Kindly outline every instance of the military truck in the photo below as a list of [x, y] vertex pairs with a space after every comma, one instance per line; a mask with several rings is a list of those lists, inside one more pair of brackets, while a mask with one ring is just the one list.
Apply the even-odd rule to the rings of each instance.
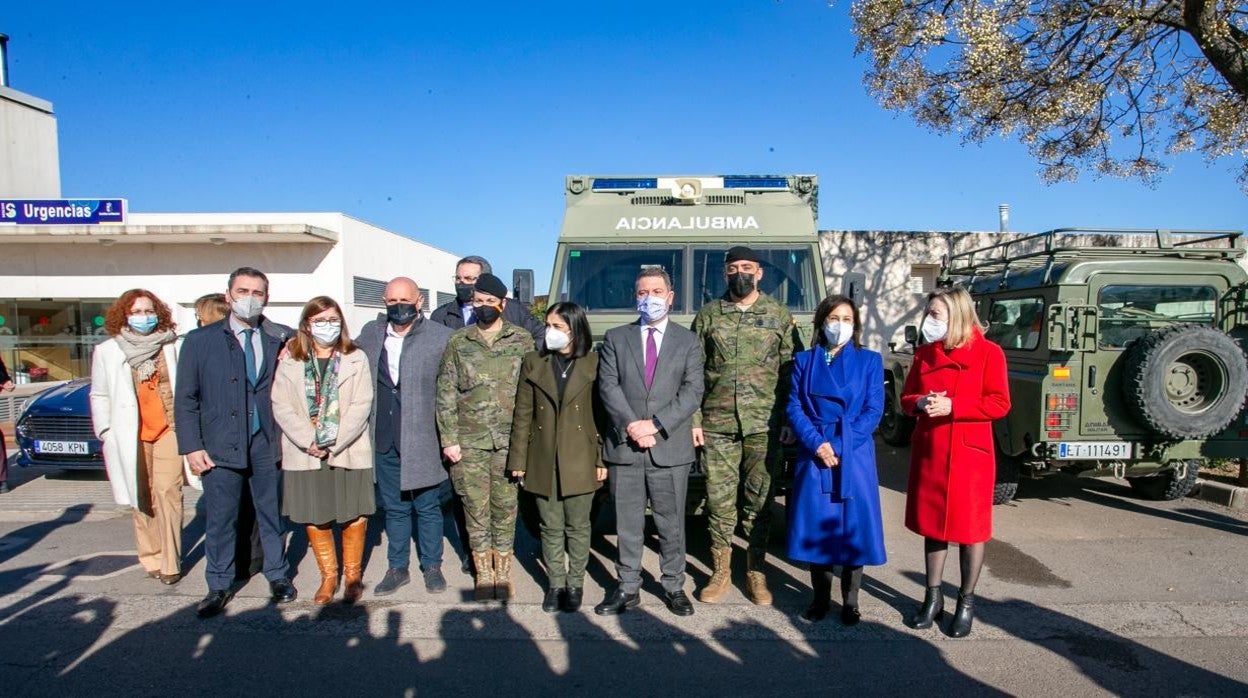
[[[607, 329], [637, 320], [635, 281], [641, 267], [658, 266], [666, 270], [673, 280], [675, 296], [670, 319], [688, 328], [701, 307], [725, 293], [724, 260], [728, 248], [746, 244], [760, 255], [764, 274], [759, 289], [788, 306], [792, 314], [799, 350], [810, 345], [815, 308], [827, 292], [816, 224], [818, 181], [815, 175], [619, 176], [570, 175], [565, 180], [566, 210], [555, 257], [549, 301], [573, 301], [586, 309], [595, 343], [601, 340]], [[694, 465], [688, 500], [691, 514], [701, 509], [703, 490], [701, 462]]]
[[[1140, 496], [1162, 500], [1178, 499], [1190, 492], [1204, 459], [1248, 457], [1248, 415], [1243, 411], [1248, 383], [1248, 363], [1240, 346], [1248, 331], [1248, 275], [1238, 262], [1245, 255], [1240, 232], [1062, 229], [1020, 237], [949, 257], [942, 266], [940, 284], [958, 283], [972, 292], [988, 339], [1001, 345], [1007, 359], [1012, 405], [1010, 415], [994, 424], [997, 458], [996, 504], [1013, 499], [1020, 476], [1040, 477], [1064, 470], [1082, 476], [1123, 477]], [[907, 444], [914, 421], [900, 412], [899, 396], [919, 335], [910, 325], [903, 348], [891, 344], [886, 363], [887, 413], [881, 427], [882, 438], [893, 445]]]
[[809, 342], [814, 310], [826, 293], [825, 279], [816, 226], [818, 183], [814, 175], [758, 176], [609, 176], [571, 175], [565, 181], [566, 208], [550, 285], [550, 301], [574, 301], [586, 309], [595, 341], [599, 341], [607, 329], [636, 320], [635, 279], [640, 267], [660, 266], [671, 275], [676, 295], [670, 318], [687, 328], [702, 305], [722, 295], [726, 287], [723, 268], [725, 252], [734, 245], [748, 245], [762, 256], [764, 275], [759, 288], [789, 307], [804, 342]]

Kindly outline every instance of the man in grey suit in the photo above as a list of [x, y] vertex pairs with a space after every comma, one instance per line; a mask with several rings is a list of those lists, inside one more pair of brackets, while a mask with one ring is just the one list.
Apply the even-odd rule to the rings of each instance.
[[667, 606], [675, 615], [688, 616], [695, 611], [684, 590], [686, 560], [684, 518], [689, 469], [695, 459], [691, 420], [703, 397], [703, 365], [698, 339], [690, 330], [669, 322], [668, 313], [674, 297], [670, 277], [661, 267], [646, 267], [639, 273], [635, 285], [640, 321], [608, 330], [600, 350], [598, 389], [610, 422], [604, 432], [604, 458], [609, 470], [608, 480], [616, 510], [619, 585], [594, 611], [600, 615], [616, 615], [638, 605], [647, 495], [659, 534], [661, 581]]

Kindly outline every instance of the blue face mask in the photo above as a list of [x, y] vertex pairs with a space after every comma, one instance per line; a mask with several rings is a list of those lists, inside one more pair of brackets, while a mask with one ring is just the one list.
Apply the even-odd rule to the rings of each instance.
[[158, 318], [154, 315], [133, 314], [128, 316], [127, 321], [130, 328], [135, 332], [141, 335], [145, 335], [151, 332], [155, 328], [158, 323]]
[[648, 323], [660, 320], [667, 314], [668, 310], [667, 301], [666, 297], [647, 295], [637, 301], [637, 309], [641, 317], [642, 321]]

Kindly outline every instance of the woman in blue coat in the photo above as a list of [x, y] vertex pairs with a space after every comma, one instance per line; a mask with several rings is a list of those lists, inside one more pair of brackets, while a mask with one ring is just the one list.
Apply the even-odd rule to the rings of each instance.
[[793, 560], [810, 564], [813, 601], [800, 618], [812, 623], [824, 619], [830, 607], [833, 567], [841, 566], [842, 624], [853, 625], [859, 621], [858, 599], [863, 565], [879, 565], [886, 562], [873, 435], [883, 412], [883, 376], [881, 355], [862, 347], [859, 309], [850, 298], [834, 295], [822, 301], [816, 310], [814, 347], [796, 355], [787, 410], [790, 425], [798, 439], [798, 457], [788, 509], [788, 555]]

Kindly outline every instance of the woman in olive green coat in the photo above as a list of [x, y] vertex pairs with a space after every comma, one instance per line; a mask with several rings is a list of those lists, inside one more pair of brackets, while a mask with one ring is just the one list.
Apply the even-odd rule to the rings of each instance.
[[550, 582], [541, 607], [546, 611], [577, 611], [582, 603], [584, 578], [590, 550], [591, 511], [594, 494], [608, 475], [601, 458], [601, 441], [596, 417], [600, 412], [595, 384], [598, 356], [591, 350], [592, 337], [584, 311], [575, 303], [557, 303], [547, 311], [544, 348], [526, 355], [521, 367], [507, 464], [513, 475], [522, 479], [524, 489], [537, 497], [543, 555]]

